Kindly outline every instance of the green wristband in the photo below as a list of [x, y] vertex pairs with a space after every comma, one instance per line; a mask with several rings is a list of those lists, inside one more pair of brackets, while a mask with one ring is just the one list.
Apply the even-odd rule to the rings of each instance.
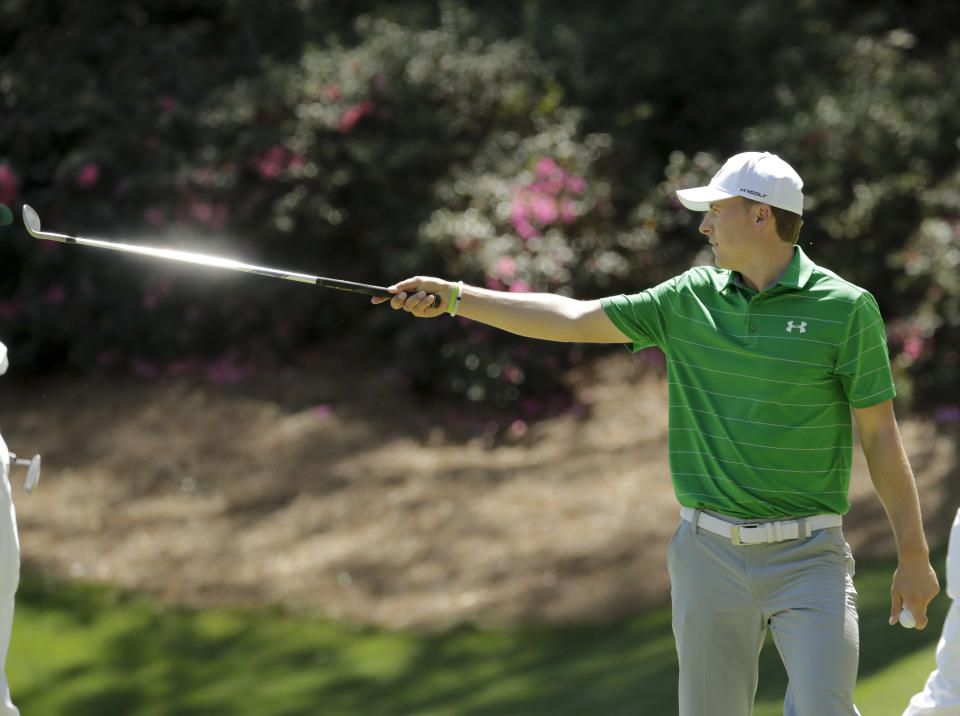
[[461, 284], [459, 283], [452, 287], [449, 301], [447, 311], [451, 316], [455, 316], [457, 305], [458, 305], [457, 301]]

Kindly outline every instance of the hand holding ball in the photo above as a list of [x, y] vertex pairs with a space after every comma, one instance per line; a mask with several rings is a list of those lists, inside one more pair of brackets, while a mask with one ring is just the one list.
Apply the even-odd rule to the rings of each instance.
[[900, 625], [905, 628], [911, 629], [916, 627], [916, 619], [910, 610], [905, 605], [900, 612], [899, 621]]

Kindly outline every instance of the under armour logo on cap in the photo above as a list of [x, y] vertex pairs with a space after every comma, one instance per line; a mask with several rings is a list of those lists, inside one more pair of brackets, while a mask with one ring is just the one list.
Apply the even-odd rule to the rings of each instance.
[[805, 333], [806, 331], [807, 322], [803, 321], [796, 325], [792, 320], [787, 322], [786, 332], [792, 332], [794, 328], [798, 329], [800, 333]]

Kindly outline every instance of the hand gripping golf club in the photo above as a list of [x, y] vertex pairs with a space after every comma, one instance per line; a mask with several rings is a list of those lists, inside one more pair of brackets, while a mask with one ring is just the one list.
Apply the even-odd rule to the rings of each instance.
[[[304, 283], [312, 284], [325, 288], [347, 291], [388, 298], [394, 295], [384, 287], [281, 270], [242, 263], [236, 260], [184, 251], [113, 242], [90, 238], [76, 237], [55, 233], [42, 231], [40, 219], [36, 211], [24, 203], [22, 211], [24, 225], [34, 238], [111, 250], [221, 269], [248, 273]], [[433, 306], [440, 306], [440, 297], [434, 295]]]
[[9, 453], [10, 464], [29, 466], [24, 486], [26, 492], [31, 493], [37, 485], [39, 478], [41, 466], [41, 457], [38, 453], [30, 460], [19, 458], [13, 453]]

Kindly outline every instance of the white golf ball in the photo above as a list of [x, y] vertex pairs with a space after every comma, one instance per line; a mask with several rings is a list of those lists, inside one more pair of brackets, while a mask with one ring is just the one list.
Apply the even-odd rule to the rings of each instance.
[[916, 619], [910, 610], [905, 605], [900, 612], [899, 622], [903, 627], [908, 629], [916, 627]]

